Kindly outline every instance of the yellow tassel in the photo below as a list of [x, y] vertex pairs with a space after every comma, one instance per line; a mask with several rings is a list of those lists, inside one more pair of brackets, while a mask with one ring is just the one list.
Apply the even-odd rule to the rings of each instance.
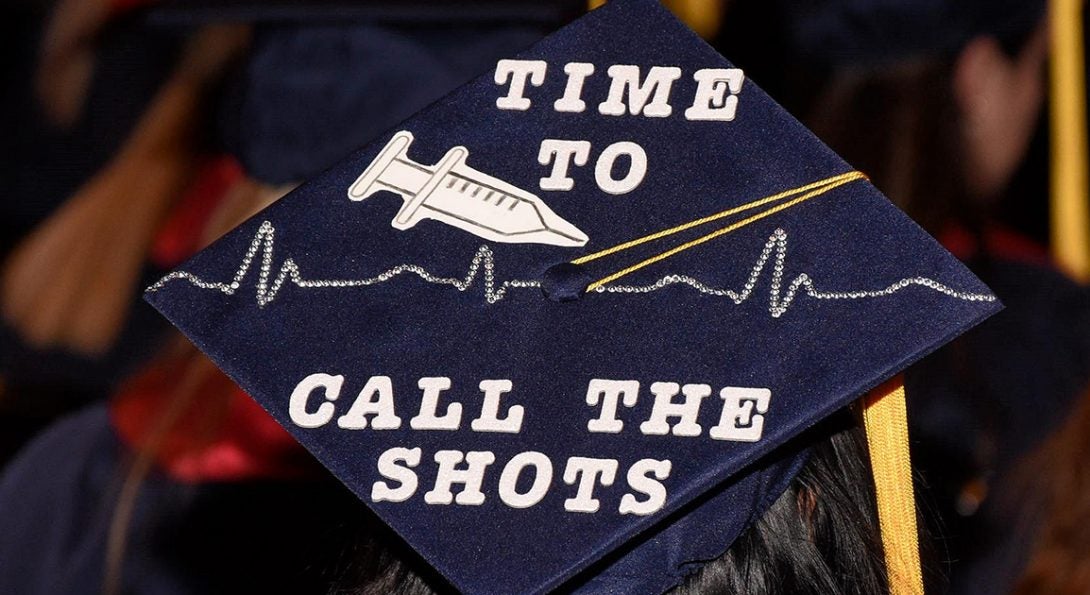
[[877, 507], [891, 595], [923, 595], [923, 584], [919, 555], [916, 515], [908, 440], [907, 416], [903, 381], [899, 376], [872, 391], [865, 398], [863, 416], [876, 491]]
[[1080, 281], [1090, 281], [1090, 214], [1088, 208], [1086, 106], [1082, 14], [1083, 0], [1051, 0], [1049, 14], [1049, 24], [1052, 36], [1051, 77], [1051, 238], [1053, 253], [1059, 265]]
[[[705, 39], [709, 39], [717, 33], [722, 21], [724, 7], [722, 0], [661, 0], [678, 18], [684, 22], [698, 34]], [[604, 5], [605, 0], [588, 0], [587, 5], [589, 11]]]
[[720, 0], [665, 0], [664, 4], [673, 11], [676, 16], [685, 23], [704, 39], [711, 39], [718, 31], [722, 22], [723, 4]]
[[857, 180], [866, 180], [866, 176], [860, 172], [856, 171], [834, 176], [724, 210], [717, 213], [649, 234], [573, 260], [572, 264], [581, 265], [634, 247], [751, 210], [755, 208], [790, 199], [712, 232], [680, 245], [611, 274], [590, 284], [585, 291], [590, 292], [635, 271], [659, 262], [679, 253], [798, 205], [812, 198], [825, 194], [834, 189]]

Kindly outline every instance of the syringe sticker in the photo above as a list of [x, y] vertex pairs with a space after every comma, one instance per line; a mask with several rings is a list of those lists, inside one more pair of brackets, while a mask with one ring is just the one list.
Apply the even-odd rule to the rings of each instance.
[[487, 240], [504, 243], [534, 243], [579, 248], [587, 243], [589, 237], [578, 228], [556, 214], [536, 195], [472, 168], [465, 163], [470, 153], [465, 147], [452, 147], [436, 165], [428, 166], [415, 162], [407, 156], [407, 151], [414, 138], [410, 131], [398, 131], [349, 188], [347, 194], [352, 201], [361, 201], [379, 191], [389, 191], [400, 195], [405, 201], [391, 223], [396, 229], [407, 230], [423, 219], [432, 219], [466, 231]]

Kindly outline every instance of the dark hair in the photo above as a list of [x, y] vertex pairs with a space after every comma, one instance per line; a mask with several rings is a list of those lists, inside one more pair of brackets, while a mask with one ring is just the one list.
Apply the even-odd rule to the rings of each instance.
[[809, 459], [788, 489], [757, 522], [741, 535], [724, 555], [706, 565], [675, 591], [675, 595], [706, 593], [745, 593], [749, 595], [796, 594], [835, 595], [887, 593], [888, 585], [878, 527], [873, 484], [862, 430], [846, 414], [828, 421], [836, 429], [832, 435], [814, 445]]
[[[707, 593], [859, 595], [887, 592], [888, 585], [878, 527], [873, 485], [862, 429], [847, 410], [828, 419], [806, 435], [817, 438], [809, 459], [788, 488], [755, 524], [748, 528], [722, 556], [708, 563], [672, 592], [676, 595]], [[386, 528], [375, 525], [351, 549], [331, 595], [423, 595], [448, 590], [436, 576]]]

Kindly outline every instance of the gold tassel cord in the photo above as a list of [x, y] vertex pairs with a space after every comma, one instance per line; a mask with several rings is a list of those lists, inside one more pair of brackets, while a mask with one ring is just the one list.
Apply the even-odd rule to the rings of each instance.
[[912, 481], [904, 384], [900, 376], [870, 392], [864, 402], [863, 417], [874, 479], [878, 514], [891, 595], [923, 595], [923, 584], [919, 553], [914, 490]]
[[733, 215], [815, 189], [832, 189], [830, 185], [845, 180], [849, 181], [866, 177], [860, 172], [849, 172], [844, 174], [837, 175], [778, 193], [713, 214], [613, 246], [573, 260], [572, 264], [583, 264], [652, 241], [665, 237]]
[[586, 291], [590, 292], [640, 269], [662, 261], [679, 253], [746, 226], [782, 211], [798, 205], [812, 198], [825, 194], [834, 189], [857, 180], [865, 180], [866, 176], [860, 172], [853, 171], [828, 178], [766, 197], [711, 215], [638, 238], [582, 257], [572, 261], [573, 264], [582, 264], [608, 256], [639, 245], [666, 237], [752, 209], [769, 204], [778, 202], [780, 203], [736, 222], [665, 251], [611, 274], [590, 284]]
[[1090, 212], [1088, 208], [1086, 100], [1082, 16], [1083, 0], [1051, 0], [1049, 11], [1049, 24], [1051, 32], [1051, 91], [1050, 95], [1051, 157], [1051, 240], [1054, 257], [1061, 267], [1080, 281], [1090, 281]]

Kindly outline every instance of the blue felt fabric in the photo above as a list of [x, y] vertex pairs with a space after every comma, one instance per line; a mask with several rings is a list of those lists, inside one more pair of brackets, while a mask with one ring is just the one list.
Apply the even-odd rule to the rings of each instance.
[[[686, 275], [710, 287], [741, 290], [768, 241], [786, 249], [781, 292], [804, 273], [821, 292], [880, 291], [904, 279], [934, 279], [951, 292], [915, 284], [881, 295], [819, 299], [801, 289], [785, 312], [772, 310], [774, 253], [748, 299], [740, 302], [680, 284], [640, 293], [590, 293], [573, 300], [548, 299], [538, 288], [512, 287], [495, 304], [486, 299], [485, 269], [494, 274], [496, 287], [508, 280], [555, 282], [556, 267], [582, 255], [851, 169], [754, 85], [745, 80], [733, 122], [690, 121], [681, 116], [695, 94], [694, 71], [731, 65], [652, 0], [617, 0], [549, 37], [519, 57], [549, 62], [543, 85], [526, 87], [534, 104], [526, 111], [496, 109], [508, 87], [496, 84], [491, 71], [402, 123], [227, 235], [147, 295], [148, 299], [301, 441], [310, 451], [460, 590], [470, 593], [536, 593], [559, 587], [595, 563], [592, 576], [578, 576], [587, 591], [659, 592], [683, 579], [694, 563], [722, 552], [786, 485], [805, 457], [804, 449], [773, 463], [771, 455], [804, 430], [1000, 308], [985, 286], [865, 181], [857, 181], [626, 276], [612, 286], [650, 286], [670, 275]], [[400, 129], [415, 135], [407, 157], [430, 167], [455, 145], [467, 148], [467, 165], [538, 196], [558, 215], [590, 236], [583, 248], [491, 242], [440, 221], [425, 220], [404, 231], [390, 226], [405, 201], [389, 191], [351, 202], [345, 192]], [[401, 426], [397, 429], [342, 430], [335, 422], [303, 429], [288, 416], [288, 399], [297, 383], [315, 372], [345, 376], [336, 415], [344, 414], [370, 376], [390, 376]], [[673, 85], [671, 117], [603, 116], [594, 107], [607, 97], [611, 64], [678, 66], [684, 74]], [[714, 392], [700, 412], [703, 434], [695, 437], [644, 435], [638, 427], [652, 412], [651, 382], [706, 383]], [[485, 475], [480, 506], [426, 504], [422, 497], [436, 479], [436, 450], [491, 451], [497, 459]], [[716, 441], [707, 434], [719, 417], [718, 391], [724, 387], [768, 388], [773, 396], [757, 442]], [[516, 510], [495, 497], [501, 467], [524, 450], [544, 453], [556, 468], [549, 491], [537, 505]], [[665, 507], [648, 517], [618, 513], [628, 467], [642, 458], [672, 461]], [[592, 162], [607, 144], [634, 141], [647, 152], [648, 172], [636, 190], [616, 196], [597, 189]], [[378, 456], [391, 447], [422, 448], [418, 490], [405, 502], [371, 502]], [[575, 491], [560, 478], [571, 456], [617, 459], [617, 482], [596, 488], [602, 509], [593, 514], [565, 512], [563, 504]], [[620, 434], [590, 433], [586, 423], [599, 412], [586, 404], [588, 382], [593, 378], [640, 381], [638, 402], [618, 410], [625, 427]], [[539, 144], [546, 138], [591, 141], [589, 165], [570, 169], [575, 188], [568, 193], [540, 190]], [[526, 407], [519, 434], [473, 432], [468, 425], [481, 404], [479, 381], [510, 378], [514, 387], [502, 403]], [[418, 379], [435, 375], [452, 379], [442, 403], [462, 402], [465, 412], [458, 431], [413, 431], [408, 424], [422, 402]], [[720, 222], [581, 265], [594, 280], [723, 226]], [[589, 109], [580, 113], [556, 113], [551, 105], [565, 90], [564, 63], [592, 62], [597, 70], [582, 90]], [[403, 272], [362, 287], [312, 287], [291, 280], [360, 280], [393, 269]], [[462, 279], [480, 254], [478, 278], [462, 292], [436, 278]], [[251, 244], [257, 248], [252, 266], [233, 288], [230, 284]], [[258, 284], [261, 262], [272, 276]]]
[[717, 558], [780, 497], [809, 458], [805, 445], [794, 445], [778, 455], [772, 455], [753, 469], [720, 487], [713, 489], [664, 520], [660, 524], [584, 571], [566, 586], [581, 594], [640, 593], [663, 593], [680, 584], [684, 578], [698, 571], [706, 562]]

